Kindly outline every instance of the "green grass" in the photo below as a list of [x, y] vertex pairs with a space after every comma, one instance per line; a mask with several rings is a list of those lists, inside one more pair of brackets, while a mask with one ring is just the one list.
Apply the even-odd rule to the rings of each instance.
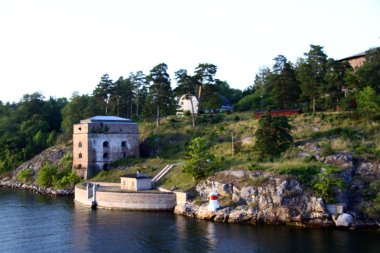
[[[165, 166], [170, 163], [182, 163], [186, 160], [187, 146], [194, 137], [205, 137], [210, 143], [210, 151], [214, 154], [218, 164], [217, 171], [230, 170], [266, 170], [278, 174], [295, 177], [306, 183], [318, 172], [322, 164], [316, 161], [299, 159], [298, 154], [302, 151], [294, 145], [279, 159], [269, 162], [262, 162], [259, 156], [253, 152], [251, 146], [245, 147], [241, 145], [241, 140], [247, 137], [253, 137], [257, 128], [258, 120], [254, 119], [252, 111], [228, 114], [202, 115], [197, 118], [197, 125], [195, 129], [192, 128], [192, 122], [190, 117], [178, 118], [174, 116], [163, 117], [160, 126], [156, 127], [154, 119], [139, 123], [140, 138], [149, 149], [154, 151], [150, 158], [135, 159], [131, 158], [124, 159], [114, 164], [120, 168], [119, 170], [104, 172], [93, 179], [100, 180], [118, 182], [121, 174], [134, 173], [138, 170], [151, 176], [155, 175]], [[328, 113], [322, 113], [293, 115], [290, 119], [290, 123], [293, 127], [292, 133], [295, 143], [303, 141], [314, 141], [319, 147], [325, 143], [331, 144], [331, 150], [327, 150], [326, 154], [335, 152], [351, 152], [355, 156], [380, 161], [380, 122], [368, 122], [349, 113]], [[190, 175], [182, 173], [181, 166], [173, 167], [171, 172], [160, 181], [158, 185], [169, 189], [174, 186], [184, 190], [192, 188], [196, 184]], [[232, 132], [234, 136], [235, 142], [234, 148], [236, 153], [232, 154]]]

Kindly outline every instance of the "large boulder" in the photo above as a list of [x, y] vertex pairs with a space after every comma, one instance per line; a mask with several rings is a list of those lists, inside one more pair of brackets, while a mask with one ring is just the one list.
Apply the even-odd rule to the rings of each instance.
[[352, 215], [346, 213], [342, 213], [342, 214], [338, 216], [338, 217], [335, 221], [336, 226], [338, 226], [347, 227], [351, 225], [353, 221], [353, 219]]

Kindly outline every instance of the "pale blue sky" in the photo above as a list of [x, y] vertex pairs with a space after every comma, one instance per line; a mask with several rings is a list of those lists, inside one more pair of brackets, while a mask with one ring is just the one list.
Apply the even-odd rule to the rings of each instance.
[[114, 80], [121, 76], [127, 77], [129, 73], [141, 70], [147, 74], [151, 68], [164, 61], [168, 66], [170, 75], [173, 81], [175, 71], [185, 67], [191, 74], [198, 63], [212, 63], [218, 66], [217, 78], [227, 81], [232, 87], [243, 89], [253, 83], [254, 77], [261, 66], [273, 66], [273, 58], [279, 54], [286, 56], [293, 63], [306, 52], [311, 44], [324, 45], [325, 52], [330, 57], [338, 59], [355, 54], [380, 45], [380, 0], [299, 0], [261, 0], [140, 0], [136, 1], [118, 0], [0, 0], [0, 86], [1, 90], [0, 97], [2, 101], [19, 101], [23, 94], [39, 91], [47, 97], [70, 97], [74, 91], [84, 94], [90, 94], [104, 73], [108, 73]]

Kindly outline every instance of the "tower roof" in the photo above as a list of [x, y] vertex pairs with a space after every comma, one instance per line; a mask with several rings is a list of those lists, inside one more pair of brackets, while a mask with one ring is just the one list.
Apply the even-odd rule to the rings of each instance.
[[135, 124], [132, 120], [115, 116], [107, 116], [100, 115], [89, 118], [79, 121], [82, 123], [97, 123], [101, 122], [103, 123], [107, 122], [109, 123], [128, 124]]

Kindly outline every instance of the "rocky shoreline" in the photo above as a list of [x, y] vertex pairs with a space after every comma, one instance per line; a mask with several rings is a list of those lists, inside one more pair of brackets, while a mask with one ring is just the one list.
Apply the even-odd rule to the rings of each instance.
[[346, 228], [350, 229], [371, 228], [380, 228], [380, 223], [375, 221], [353, 219], [351, 215], [345, 213], [332, 215], [326, 212], [321, 212], [315, 217], [290, 217], [283, 219], [275, 213], [270, 215], [269, 219], [261, 216], [259, 211], [245, 205], [233, 207], [223, 207], [215, 212], [209, 211], [207, 209], [207, 204], [199, 206], [189, 202], [187, 203], [176, 206], [174, 212], [175, 214], [208, 221], [232, 223], [237, 224], [251, 224], [256, 225], [260, 224], [277, 225], [287, 225], [303, 227], [324, 228]]
[[74, 195], [74, 188], [72, 189], [58, 189], [48, 188], [40, 186], [33, 184], [25, 184], [12, 180], [0, 180], [0, 187], [11, 188], [16, 189], [27, 190], [40, 194], [44, 195], [57, 196], [67, 196]]
[[[292, 225], [306, 227], [315, 227], [330, 228], [335, 227], [355, 229], [356, 228], [380, 228], [380, 221], [377, 219], [371, 219], [365, 216], [357, 210], [355, 205], [350, 201], [344, 201], [347, 199], [347, 192], [341, 192], [339, 202], [334, 204], [326, 205], [321, 198], [315, 196], [305, 188], [297, 180], [287, 177], [266, 172], [241, 170], [239, 171], [224, 171], [216, 174], [212, 182], [210, 179], [199, 182], [196, 188], [196, 192], [197, 198], [175, 207], [174, 213], [190, 217], [218, 222], [261, 224], [275, 224]], [[209, 194], [214, 184], [214, 190], [219, 194], [220, 209], [214, 212], [207, 210], [207, 202]]]

